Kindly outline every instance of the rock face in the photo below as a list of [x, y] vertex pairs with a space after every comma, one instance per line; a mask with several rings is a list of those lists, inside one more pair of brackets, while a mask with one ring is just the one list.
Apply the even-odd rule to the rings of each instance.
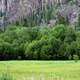
[[[14, 22], [19, 19], [23, 17], [23, 16], [27, 16], [28, 15], [34, 10], [35, 10], [40, 7], [47, 4], [52, 5], [59, 5], [60, 6], [58, 10], [58, 11], [61, 15], [65, 17], [68, 16], [69, 19], [71, 23], [71, 25], [74, 21], [73, 18], [74, 20], [76, 16], [77, 17], [79, 13], [80, 4], [80, 0], [0, 0], [0, 15], [1, 13], [0, 17], [1, 15], [0, 20], [0, 24], [4, 24], [4, 22]], [[71, 4], [72, 1], [72, 6]]]
[[7, 0], [10, 1], [14, 1], [10, 3], [7, 4], [9, 5], [8, 10], [8, 15], [6, 15], [10, 18], [8, 18], [10, 22], [11, 21], [15, 21], [15, 20], [24, 16], [26, 16], [31, 13], [32, 10], [38, 7], [39, 3], [38, 0]]

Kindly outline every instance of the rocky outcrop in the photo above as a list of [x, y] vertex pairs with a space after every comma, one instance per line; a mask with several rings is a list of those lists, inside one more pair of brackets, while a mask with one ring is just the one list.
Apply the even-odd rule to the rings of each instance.
[[23, 17], [24, 16], [30, 15], [30, 14], [32, 11], [38, 9], [36, 8], [40, 8], [40, 7], [45, 5], [46, 7], [46, 4], [51, 5], [55, 5], [53, 6], [58, 5], [59, 6], [57, 10], [58, 10], [58, 14], [59, 13], [64, 17], [68, 16], [66, 17], [68, 17], [71, 24], [74, 22], [75, 17], [77, 17], [79, 13], [80, 4], [80, 0], [0, 0], [0, 13], [2, 14], [0, 18], [1, 21], [0, 21], [3, 25], [5, 21], [6, 22], [14, 22], [19, 19]]

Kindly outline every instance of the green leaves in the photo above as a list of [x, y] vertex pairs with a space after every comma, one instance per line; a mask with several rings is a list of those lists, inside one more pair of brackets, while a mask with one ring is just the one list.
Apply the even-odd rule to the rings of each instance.
[[73, 55], [75, 55], [80, 56], [80, 33], [75, 31], [74, 29], [69, 26], [67, 26], [60, 24], [62, 25], [56, 25], [55, 27], [51, 28], [46, 28], [48, 27], [44, 28], [32, 27], [33, 28], [29, 27], [13, 27], [15, 28], [11, 27], [11, 28], [9, 27], [6, 31], [1, 33], [0, 36], [0, 59], [28, 59], [47, 60], [62, 59], [60, 60], [65, 59], [71, 59], [69, 58], [73, 59]]

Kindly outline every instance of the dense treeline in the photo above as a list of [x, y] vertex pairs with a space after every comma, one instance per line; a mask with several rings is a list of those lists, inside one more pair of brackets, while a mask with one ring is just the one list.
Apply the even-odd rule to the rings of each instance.
[[31, 59], [36, 60], [66, 60], [71, 59], [80, 58], [80, 33], [79, 31], [77, 32], [72, 28], [70, 26], [58, 25], [52, 28], [44, 27], [41, 28], [37, 27], [17, 27], [19, 26], [8, 27], [5, 32], [0, 32], [0, 60], [5, 60], [20, 59], [25, 60], [23, 59], [29, 60], [33, 60]]

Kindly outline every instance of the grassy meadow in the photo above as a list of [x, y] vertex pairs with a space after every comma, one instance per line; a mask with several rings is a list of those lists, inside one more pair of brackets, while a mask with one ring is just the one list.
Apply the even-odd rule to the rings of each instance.
[[8, 77], [11, 77], [11, 79], [0, 79], [1, 80], [80, 80], [80, 61], [76, 62], [72, 61], [1, 61], [0, 64], [0, 78], [1, 76], [6, 77], [2, 75], [5, 74], [7, 74]]

